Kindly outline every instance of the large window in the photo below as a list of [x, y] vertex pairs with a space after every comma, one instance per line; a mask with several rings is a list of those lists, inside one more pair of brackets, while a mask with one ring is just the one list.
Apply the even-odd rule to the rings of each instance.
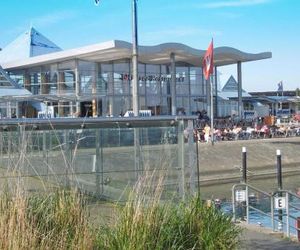
[[117, 95], [128, 95], [130, 91], [130, 87], [129, 85], [130, 81], [129, 72], [129, 63], [127, 62], [123, 62], [119, 63], [114, 63], [114, 94]]
[[110, 64], [106, 64], [104, 63], [102, 64], [101, 65], [101, 80], [100, 85], [101, 83], [102, 87], [106, 87], [106, 93], [110, 95], [114, 94], [113, 93], [113, 66], [110, 62]]
[[189, 68], [187, 67], [176, 67], [176, 94], [179, 95], [189, 95]]

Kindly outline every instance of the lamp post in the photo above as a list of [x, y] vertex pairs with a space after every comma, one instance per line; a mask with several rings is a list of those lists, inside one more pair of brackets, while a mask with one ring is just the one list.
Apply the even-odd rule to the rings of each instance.
[[132, 100], [134, 116], [139, 116], [139, 112], [138, 85], [138, 39], [137, 18], [137, 0], [132, 0], [132, 51], [132, 69], [133, 73], [132, 88]]
[[[138, 38], [137, 17], [137, 0], [132, 0], [132, 77], [133, 75], [132, 84], [132, 104], [134, 115], [135, 116], [139, 116], [139, 100], [138, 95], [139, 97], [138, 88]], [[95, 5], [99, 5], [100, 1], [101, 0], [95, 0]]]

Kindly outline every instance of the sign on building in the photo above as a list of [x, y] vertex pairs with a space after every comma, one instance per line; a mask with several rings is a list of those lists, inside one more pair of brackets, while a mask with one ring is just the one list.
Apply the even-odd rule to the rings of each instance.
[[53, 106], [49, 106], [48, 108], [47, 106], [47, 110], [39, 111], [38, 114], [38, 118], [41, 119], [47, 119], [54, 118], [54, 108]]
[[[152, 110], [139, 110], [139, 116], [142, 117], [148, 117], [152, 116], [151, 111]], [[127, 111], [124, 116], [125, 117], [134, 117], [134, 112], [132, 111]]]

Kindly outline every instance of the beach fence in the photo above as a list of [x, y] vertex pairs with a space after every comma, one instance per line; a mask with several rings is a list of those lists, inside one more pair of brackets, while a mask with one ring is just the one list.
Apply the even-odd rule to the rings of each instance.
[[129, 189], [135, 185], [137, 181], [146, 176], [156, 179], [163, 175], [165, 190], [163, 194], [168, 197], [172, 194], [184, 199], [186, 195], [196, 192], [196, 149], [193, 137], [193, 122], [195, 117], [185, 116], [181, 117], [154, 117], [86, 118], [27, 119], [0, 120], [0, 183], [21, 181], [25, 187], [33, 191], [43, 190], [44, 186], [74, 187], [94, 196], [106, 199], [115, 200], [125, 199]]

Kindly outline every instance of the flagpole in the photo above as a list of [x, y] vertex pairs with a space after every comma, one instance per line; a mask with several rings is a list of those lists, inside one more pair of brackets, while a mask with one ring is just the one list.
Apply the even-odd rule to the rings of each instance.
[[214, 144], [214, 109], [213, 104], [214, 106], [213, 101], [213, 83], [212, 83], [213, 81], [211, 79], [211, 75], [208, 79], [210, 87], [210, 103], [211, 109], [210, 107], [211, 127], [210, 125], [211, 129], [211, 143], [213, 147]]
[[[205, 77], [207, 89], [207, 105], [208, 109], [210, 106], [210, 128], [211, 142], [213, 146], [214, 144], [214, 116], [213, 97], [213, 84], [211, 80], [211, 75], [213, 75], [214, 68], [213, 65], [213, 58], [214, 60], [213, 51], [213, 38], [204, 56], [202, 65], [203, 73]], [[209, 99], [209, 95], [210, 93], [210, 97]]]
[[[212, 70], [211, 74], [209, 78], [210, 84], [210, 88], [211, 110], [210, 109], [211, 113], [211, 143], [213, 147], [214, 144], [214, 110], [213, 93], [213, 83], [212, 78], [214, 70], [214, 67], [212, 66]], [[213, 56], [212, 57], [212, 64], [213, 66]], [[213, 45], [213, 37], [211, 41], [212, 43]], [[213, 50], [212, 53], [213, 54]], [[216, 72], [215, 73], [216, 75]]]

